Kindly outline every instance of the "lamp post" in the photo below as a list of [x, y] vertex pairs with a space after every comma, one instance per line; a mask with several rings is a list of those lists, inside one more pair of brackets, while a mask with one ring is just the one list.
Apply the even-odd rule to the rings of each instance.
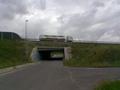
[[25, 38], [27, 41], [27, 24], [28, 20], [25, 20]]
[[25, 48], [26, 60], [28, 60], [28, 44], [27, 37], [28, 39], [27, 34], [27, 24], [28, 20], [25, 20]]

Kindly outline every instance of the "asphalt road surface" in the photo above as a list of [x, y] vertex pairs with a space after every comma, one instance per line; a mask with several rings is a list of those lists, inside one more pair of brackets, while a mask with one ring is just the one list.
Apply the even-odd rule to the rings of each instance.
[[74, 68], [64, 67], [62, 63], [62, 61], [45, 61], [33, 66], [26, 67], [24, 68], [11, 73], [9, 73], [5, 75], [1, 75], [0, 78], [0, 90], [93, 90], [94, 87], [100, 82], [104, 80], [109, 80], [120, 79], [120, 68]]

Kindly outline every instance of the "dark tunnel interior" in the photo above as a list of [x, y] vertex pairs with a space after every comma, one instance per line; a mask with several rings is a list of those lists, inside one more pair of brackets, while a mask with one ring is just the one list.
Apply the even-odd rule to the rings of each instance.
[[64, 49], [60, 49], [62, 50], [39, 50], [39, 54], [40, 60], [46, 60], [50, 61], [55, 60], [63, 60], [64, 58]]

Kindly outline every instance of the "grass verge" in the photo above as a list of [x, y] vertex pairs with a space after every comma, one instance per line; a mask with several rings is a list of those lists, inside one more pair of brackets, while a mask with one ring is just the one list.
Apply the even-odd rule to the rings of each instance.
[[0, 42], [0, 68], [3, 68], [13, 66], [20, 65], [21, 64], [30, 62], [27, 58], [26, 60], [25, 50], [24, 43], [22, 41], [18, 41], [6, 40], [3, 41], [2, 39]]
[[118, 81], [107, 81], [102, 83], [94, 89], [97, 90], [120, 90], [120, 80], [116, 80]]
[[64, 61], [64, 65], [66, 66], [81, 67], [119, 67], [120, 65], [120, 45], [118, 44], [106, 44], [90, 43], [75, 43], [70, 45], [72, 48], [72, 58], [70, 60], [66, 61]]

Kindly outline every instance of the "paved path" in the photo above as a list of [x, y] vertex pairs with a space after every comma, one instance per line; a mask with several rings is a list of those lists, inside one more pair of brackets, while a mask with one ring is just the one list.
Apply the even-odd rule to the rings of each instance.
[[42, 63], [33, 66], [29, 66], [11, 73], [4, 75], [0, 76], [0, 90], [93, 90], [93, 88], [96, 84], [102, 80], [120, 79], [120, 68], [105, 68], [107, 69], [101, 68], [73, 68], [63, 67], [62, 62], [60, 61], [47, 61], [43, 62], [40, 62]]

